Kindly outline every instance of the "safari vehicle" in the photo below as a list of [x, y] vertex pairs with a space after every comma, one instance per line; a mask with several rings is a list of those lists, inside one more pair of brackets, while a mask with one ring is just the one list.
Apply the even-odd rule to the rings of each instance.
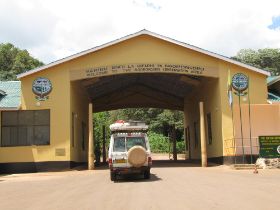
[[117, 175], [130, 174], [143, 174], [145, 179], [150, 179], [150, 170], [152, 163], [150, 147], [147, 135], [148, 126], [144, 122], [134, 121], [125, 122], [120, 120], [115, 123], [110, 125], [111, 134], [109, 150], [109, 154], [108, 155], [109, 159], [110, 177], [112, 182], [116, 180]]

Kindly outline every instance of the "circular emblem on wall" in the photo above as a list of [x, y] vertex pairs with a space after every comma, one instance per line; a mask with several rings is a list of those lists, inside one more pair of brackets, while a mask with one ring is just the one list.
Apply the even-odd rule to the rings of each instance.
[[280, 144], [277, 148], [277, 151], [279, 155], [280, 153]]
[[241, 92], [247, 89], [248, 87], [248, 78], [245, 74], [241, 73], [239, 73], [235, 74], [232, 78], [232, 86], [236, 91]]
[[52, 90], [52, 85], [50, 80], [46, 78], [42, 77], [39, 77], [33, 81], [32, 90], [35, 95], [37, 95], [34, 97], [38, 100], [43, 101], [48, 99], [49, 98], [48, 95]]

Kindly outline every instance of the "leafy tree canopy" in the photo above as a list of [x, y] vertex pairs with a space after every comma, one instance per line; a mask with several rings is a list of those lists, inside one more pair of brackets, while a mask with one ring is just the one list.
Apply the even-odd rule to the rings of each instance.
[[151, 132], [160, 133], [168, 137], [169, 127], [175, 125], [177, 137], [178, 141], [183, 138], [183, 112], [172, 110], [161, 109], [155, 108], [131, 108], [127, 109], [122, 109], [104, 112], [96, 113], [94, 114], [95, 132], [95, 136], [98, 140], [102, 138], [101, 129], [102, 125], [105, 125], [108, 130], [110, 124], [111, 124], [117, 120], [139, 120], [144, 122], [149, 125], [149, 129]]
[[0, 44], [0, 81], [16, 80], [16, 75], [21, 73], [43, 65], [44, 64], [40, 61], [36, 59], [31, 56], [30, 55], [27, 50], [22, 50], [14, 46], [13, 44], [9, 43], [3, 43], [5, 44]]
[[280, 75], [280, 49], [274, 48], [267, 48], [263, 49], [256, 50], [248, 49], [243, 49], [238, 52], [236, 56], [232, 57], [232, 59], [257, 67], [268, 71], [271, 72], [271, 75], [274, 76]]

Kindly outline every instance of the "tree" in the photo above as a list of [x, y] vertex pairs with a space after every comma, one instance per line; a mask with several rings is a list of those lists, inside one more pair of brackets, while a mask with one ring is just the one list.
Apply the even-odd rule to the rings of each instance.
[[[107, 111], [103, 112], [94, 113], [93, 117], [94, 129], [94, 140], [95, 138], [94, 145], [95, 151], [94, 151], [96, 159], [96, 164], [98, 165], [100, 162], [101, 152], [103, 148], [101, 147], [103, 138], [103, 127], [104, 125], [106, 129], [108, 129], [110, 124], [109, 116], [109, 112]], [[105, 144], [105, 146], [108, 145], [109, 134], [108, 130], [105, 130], [105, 140], [107, 140]]]
[[265, 48], [265, 49], [254, 50], [250, 49], [243, 49], [238, 52], [236, 56], [232, 57], [232, 59], [242, 62], [246, 64], [250, 65], [269, 71], [273, 76], [280, 75], [280, 49], [269, 48]]
[[32, 69], [43, 65], [44, 64], [40, 61], [36, 59], [31, 56], [30, 55], [27, 50], [22, 50], [14, 46], [14, 45], [10, 43], [6, 43], [4, 44], [0, 44], [0, 80], [4, 81], [11, 80], [16, 80], [16, 75], [21, 73]]
[[[154, 108], [129, 108], [125, 109], [121, 109], [117, 110], [94, 113], [94, 124], [95, 146], [95, 153], [97, 160], [99, 160], [100, 154], [102, 135], [102, 127], [105, 126], [107, 130], [106, 131], [106, 135], [107, 143], [108, 145], [109, 133], [109, 125], [113, 123], [117, 120], [139, 120], [144, 122], [149, 125], [149, 130], [148, 134], [149, 136], [152, 149], [157, 152], [169, 152], [169, 140], [168, 135], [172, 134], [177, 136], [174, 136], [177, 141], [178, 142], [172, 146], [176, 146], [177, 150], [181, 153], [184, 152], [184, 147], [185, 149], [183, 138], [184, 129], [183, 124], [183, 112], [174, 110], [170, 110]], [[170, 128], [174, 128], [175, 125], [175, 132]]]
[[113, 122], [119, 119], [130, 120], [135, 120], [146, 121], [144, 122], [150, 125], [154, 122], [159, 114], [163, 112], [163, 109], [153, 108], [131, 108], [127, 109], [123, 109], [111, 111], [110, 110], [111, 122]]
[[174, 110], [170, 110], [154, 108], [131, 108], [129, 109], [123, 109], [111, 111], [109, 112], [108, 121], [111, 123], [115, 122], [115, 121], [120, 119], [125, 120], [138, 120], [143, 121], [149, 125], [149, 130], [156, 133], [161, 133], [168, 137], [169, 127], [175, 125], [177, 139], [182, 139], [183, 133], [183, 112], [178, 111]]

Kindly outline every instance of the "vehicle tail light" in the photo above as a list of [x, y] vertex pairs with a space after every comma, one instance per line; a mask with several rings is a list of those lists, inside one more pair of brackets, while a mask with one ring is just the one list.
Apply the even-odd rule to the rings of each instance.
[[113, 167], [112, 166], [112, 158], [109, 158], [108, 164], [109, 162], [109, 168]]
[[150, 157], [148, 157], [148, 164], [151, 165], [152, 165], [152, 158]]

